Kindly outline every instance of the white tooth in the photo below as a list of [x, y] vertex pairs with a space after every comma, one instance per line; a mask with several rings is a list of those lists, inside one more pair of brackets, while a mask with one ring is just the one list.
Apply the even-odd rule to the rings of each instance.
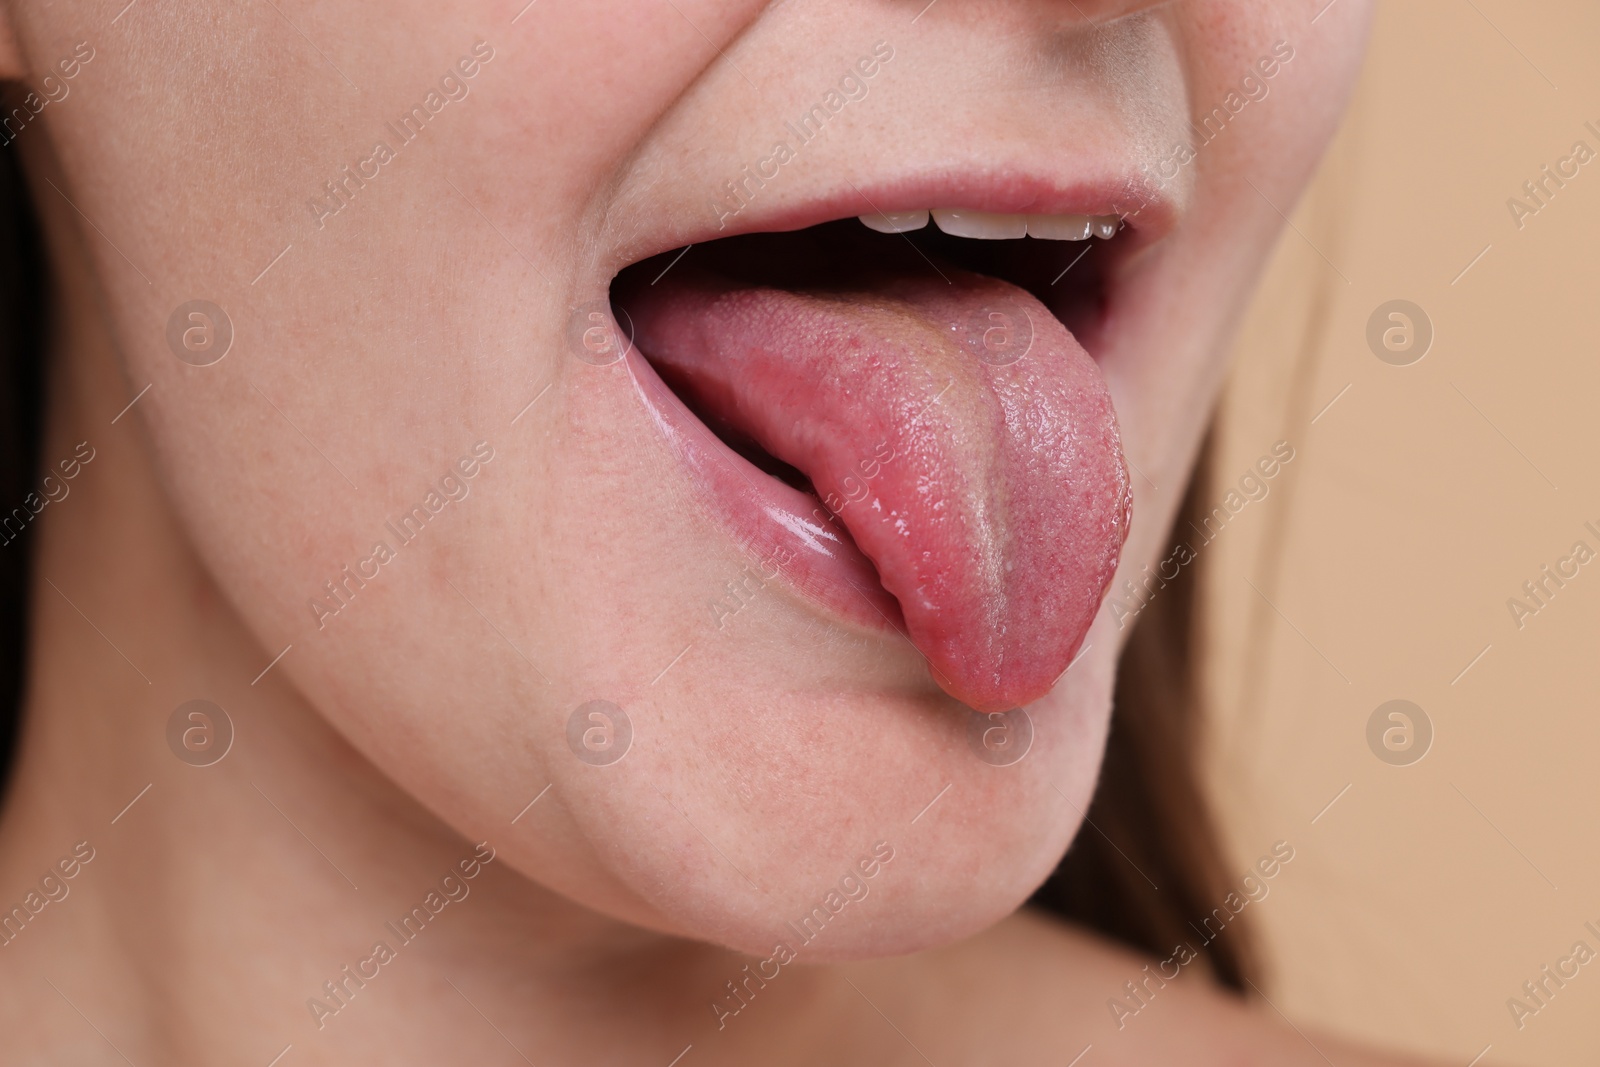
[[935, 225], [944, 232], [955, 236], [982, 239], [1011, 239], [1023, 237], [1027, 231], [1027, 217], [1023, 215], [983, 213], [964, 209], [934, 209], [931, 214]]
[[905, 212], [873, 213], [859, 216], [860, 221], [870, 229], [883, 233], [898, 233], [912, 231], [925, 227], [929, 223], [930, 214], [927, 210]]
[[1029, 215], [1026, 222], [1028, 235], [1037, 239], [1080, 241], [1085, 240], [1092, 235], [1092, 219], [1087, 215]]
[[1092, 225], [1095, 235], [1102, 239], [1108, 239], [1114, 236], [1119, 230], [1121, 223], [1120, 217], [1115, 215], [1095, 216], [1092, 220]]

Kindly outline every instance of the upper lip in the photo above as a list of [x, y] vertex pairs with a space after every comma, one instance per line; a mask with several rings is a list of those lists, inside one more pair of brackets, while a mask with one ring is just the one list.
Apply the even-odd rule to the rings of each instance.
[[[1106, 167], [1072, 178], [1019, 169], [949, 167], [917, 171], [879, 180], [830, 179], [822, 193], [802, 200], [787, 200], [764, 190], [734, 214], [721, 217], [709, 206], [656, 227], [631, 228], [632, 236], [616, 245], [609, 265], [612, 272], [661, 253], [708, 241], [749, 233], [786, 232], [870, 213], [946, 208], [1005, 214], [1119, 215], [1129, 231], [1121, 238], [1125, 255], [1158, 241], [1175, 227], [1181, 215], [1181, 202], [1173, 183], [1160, 183], [1141, 170]], [[774, 182], [785, 182], [782, 173]]]

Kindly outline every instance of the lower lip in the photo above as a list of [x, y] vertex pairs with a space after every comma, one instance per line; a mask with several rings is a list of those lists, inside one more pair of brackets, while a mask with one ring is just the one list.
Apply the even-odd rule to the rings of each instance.
[[780, 575], [790, 587], [842, 619], [873, 630], [905, 632], [899, 603], [882, 587], [874, 567], [837, 523], [830, 520], [819, 499], [792, 487], [754, 466], [720, 439], [669, 388], [635, 347], [624, 357], [635, 389], [673, 451], [689, 470], [703, 504], [756, 562], [764, 580]]

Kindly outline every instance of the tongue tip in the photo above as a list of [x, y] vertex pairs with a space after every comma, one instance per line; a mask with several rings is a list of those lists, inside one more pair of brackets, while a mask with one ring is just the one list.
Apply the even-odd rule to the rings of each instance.
[[1049, 695], [1076, 657], [1082, 638], [1070, 648], [1066, 662], [1054, 674], [1032, 669], [1008, 672], [993, 671], [982, 677], [971, 677], [972, 672], [961, 672], [961, 676], [953, 677], [929, 659], [930, 672], [935, 681], [946, 694], [975, 711], [982, 713], [1006, 712], [1031, 704]]
[[1032, 682], [1025, 688], [1017, 685], [973, 687], [967, 687], [952, 683], [935, 672], [934, 677], [944, 692], [949, 696], [975, 711], [986, 714], [1010, 711], [1035, 702], [1050, 694], [1053, 688], [1053, 682], [1042, 683]]

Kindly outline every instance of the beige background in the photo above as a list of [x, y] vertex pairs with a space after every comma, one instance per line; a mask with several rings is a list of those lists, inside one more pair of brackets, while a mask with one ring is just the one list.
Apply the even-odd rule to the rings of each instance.
[[[1505, 601], [1581, 538], [1600, 551], [1584, 520], [1600, 525], [1600, 344], [1600, 158], [1587, 166], [1518, 231], [1505, 201], [1582, 139], [1599, 152], [1600, 104], [1600, 4], [1502, 0], [1401, 0], [1380, 5], [1370, 58], [1348, 122], [1313, 190], [1296, 212], [1245, 323], [1217, 456], [1218, 495], [1279, 438], [1298, 450], [1266, 501], [1248, 506], [1205, 551], [1215, 790], [1240, 871], [1275, 839], [1289, 839], [1298, 855], [1263, 903], [1251, 906], [1272, 970], [1267, 996], [1293, 1018], [1466, 1065], [1489, 1045], [1483, 1065], [1600, 1062], [1600, 959], [1588, 965], [1519, 1031], [1505, 1002], [1581, 939], [1600, 952], [1584, 921], [1600, 922], [1600, 656], [1600, 559], [1589, 565], [1519, 631]], [[1364, 728], [1374, 708], [1393, 697], [1416, 701], [1435, 726], [1431, 751], [1413, 766], [1387, 766], [1368, 749]], [[1407, 368], [1380, 363], [1364, 340], [1368, 315], [1393, 297], [1421, 304], [1436, 329], [1431, 351]]]

